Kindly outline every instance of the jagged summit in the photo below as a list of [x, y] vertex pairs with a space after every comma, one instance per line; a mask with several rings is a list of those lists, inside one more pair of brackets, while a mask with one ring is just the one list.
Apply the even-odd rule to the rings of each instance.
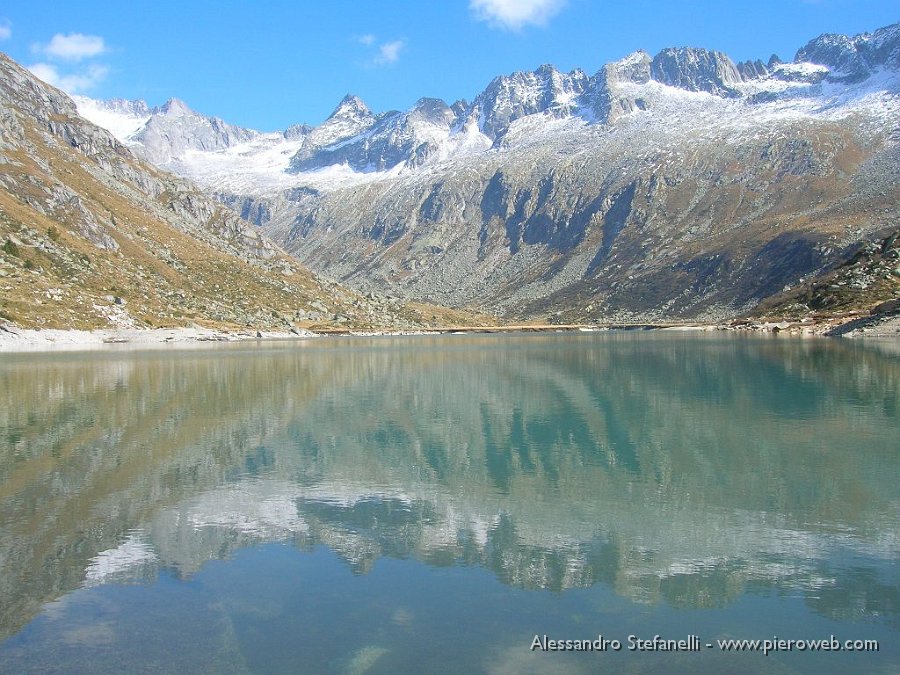
[[313, 127], [305, 124], [297, 124], [289, 127], [281, 134], [287, 141], [302, 139], [312, 131]]
[[149, 116], [152, 112], [156, 112], [156, 109], [151, 109], [143, 99], [131, 100], [119, 98], [113, 98], [104, 102], [106, 108], [111, 112], [120, 113], [139, 117], [142, 116]]
[[165, 115], [175, 116], [192, 115], [196, 114], [185, 102], [177, 98], [174, 97], [169, 99], [162, 105], [155, 109], [157, 113]]
[[658, 82], [689, 91], [702, 91], [725, 97], [740, 96], [734, 85], [743, 81], [743, 77], [729, 57], [721, 52], [695, 48], [665, 48], [653, 58], [650, 68], [652, 78]]
[[567, 74], [561, 73], [553, 66], [544, 65], [531, 72], [518, 72], [495, 78], [482, 93], [477, 96], [472, 105], [472, 111], [479, 116], [481, 131], [494, 141], [506, 132], [512, 122], [519, 118], [543, 112], [560, 117], [572, 114], [577, 108], [577, 99], [585, 90], [588, 84], [588, 77], [579, 69]]
[[326, 123], [331, 120], [340, 119], [366, 119], [372, 117], [372, 113], [366, 104], [357, 95], [346, 94], [335, 109], [326, 120]]
[[[615, 124], [627, 116], [668, 106], [658, 85], [685, 92], [707, 93], [722, 99], [745, 100], [751, 104], [817, 94], [811, 87], [824, 80], [849, 84], [860, 83], [880, 69], [897, 70], [900, 57], [900, 23], [857, 36], [820, 35], [798, 51], [794, 62], [786, 64], [773, 54], [767, 61], [751, 60], [736, 64], [725, 53], [696, 47], [665, 48], [652, 57], [641, 49], [606, 65], [590, 77], [578, 68], [566, 74], [549, 64], [496, 77], [470, 103], [462, 99], [451, 106], [438, 99], [421, 99], [410, 111], [375, 113], [357, 95], [347, 94], [320, 126], [295, 125], [278, 135], [288, 156], [280, 170], [295, 175], [343, 165], [355, 172], [366, 173], [417, 167], [459, 153], [508, 145], [507, 132], [522, 119], [549, 120], [579, 119], [592, 124]], [[272, 152], [274, 140], [259, 142], [263, 135], [195, 112], [177, 98], [150, 110], [144, 102], [112, 101], [99, 104], [78, 102], [84, 114], [108, 128], [147, 159], [192, 175], [191, 162], [185, 155], [198, 150], [215, 153], [241, 144], [256, 143], [248, 152]]]
[[645, 50], [638, 50], [617, 61], [612, 62], [606, 65], [598, 74], [605, 72], [610, 75], [614, 75], [616, 80], [633, 82], [639, 84], [643, 84], [649, 81], [651, 77], [651, 73], [650, 66], [653, 60]]
[[824, 34], [812, 40], [799, 50], [794, 58], [795, 62], [807, 62], [827, 67], [830, 71], [827, 77], [832, 81], [859, 82], [870, 76], [879, 68], [900, 68], [900, 22], [877, 30], [873, 33], [865, 33], [851, 37], [834, 34]]

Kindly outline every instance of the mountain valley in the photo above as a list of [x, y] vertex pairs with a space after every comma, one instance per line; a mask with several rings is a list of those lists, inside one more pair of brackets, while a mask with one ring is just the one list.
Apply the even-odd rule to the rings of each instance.
[[[294, 125], [281, 132], [258, 132], [195, 112], [177, 98], [154, 108], [143, 101], [70, 99], [5, 58], [0, 61], [4, 118], [0, 120], [1, 317], [25, 327], [146, 327], [193, 324], [286, 329], [311, 326], [405, 328], [519, 321], [555, 324], [682, 321], [719, 322], [786, 305], [772, 299], [815, 284], [834, 269], [898, 233], [900, 194], [900, 23], [865, 35], [817, 37], [799, 50], [794, 59], [734, 63], [723, 53], [697, 48], [664, 49], [654, 57], [639, 50], [590, 76], [579, 70], [564, 74], [549, 66], [496, 78], [470, 102], [421, 98], [410, 111], [377, 113], [349, 94], [321, 126]], [[833, 312], [863, 311], [900, 295], [900, 272], [893, 251], [886, 250], [877, 276], [849, 285]], [[818, 311], [798, 300], [787, 314]]]
[[[777, 59], [735, 64], [725, 54], [698, 48], [665, 49], [655, 56], [638, 51], [590, 76], [578, 70], [564, 74], [549, 66], [497, 78], [470, 103], [423, 98], [409, 111], [374, 114], [360, 99], [348, 95], [320, 127], [296, 125], [283, 132], [261, 133], [196, 113], [176, 99], [154, 109], [142, 102], [78, 100], [78, 112], [111, 130], [138, 155], [195, 181], [312, 269], [361, 292], [385, 293], [451, 307], [480, 309], [510, 319], [582, 322], [673, 319], [722, 320], [749, 312], [762, 300], [816, 277], [851, 257], [861, 245], [881, 240], [897, 229], [900, 188], [900, 23], [855, 37], [824, 35], [810, 41], [789, 64]], [[888, 286], [898, 290], [896, 270]]]
[[286, 331], [312, 327], [405, 328], [471, 321], [468, 315], [376, 295], [363, 296], [309, 272], [247, 222], [202, 192], [190, 182], [141, 161], [106, 131], [79, 117], [71, 98], [40, 81], [8, 59], [0, 55], [0, 313], [0, 318], [24, 328], [141, 328], [191, 326]]

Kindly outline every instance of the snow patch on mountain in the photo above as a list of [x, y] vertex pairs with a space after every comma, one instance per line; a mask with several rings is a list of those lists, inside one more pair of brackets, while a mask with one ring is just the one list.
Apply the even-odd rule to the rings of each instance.
[[144, 101], [125, 101], [121, 99], [114, 99], [107, 101], [98, 101], [85, 96], [72, 96], [79, 115], [113, 134], [120, 141], [127, 144], [135, 144], [132, 136], [148, 122], [152, 114], [151, 110]]

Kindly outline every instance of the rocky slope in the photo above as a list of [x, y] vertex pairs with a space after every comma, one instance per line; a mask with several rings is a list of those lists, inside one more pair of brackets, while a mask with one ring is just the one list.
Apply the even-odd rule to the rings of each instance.
[[[78, 116], [74, 102], [0, 54], [0, 318], [23, 327], [68, 328], [178, 326], [196, 323], [223, 327], [286, 328], [336, 324], [372, 327], [418, 327], [436, 321], [456, 322], [463, 319], [387, 299], [362, 296], [311, 274], [246, 222], [184, 180], [158, 170], [137, 158], [109, 133]], [[155, 112], [134, 103], [118, 102], [118, 119], [150, 115], [141, 137], [147, 140], [167, 122], [183, 125], [192, 138], [212, 148], [254, 135], [223, 125], [192, 124], [179, 104], [172, 102]], [[210, 132], [201, 140], [202, 129]]]
[[[811, 40], [789, 64], [773, 58], [736, 64], [723, 53], [696, 48], [665, 49], [655, 56], [638, 51], [590, 76], [579, 70], [564, 74], [550, 66], [497, 78], [470, 103], [422, 99], [411, 111], [374, 114], [358, 98], [348, 96], [322, 126], [281, 133], [227, 137], [222, 148], [201, 148], [194, 135], [162, 166], [193, 178], [311, 267], [364, 291], [376, 290], [457, 307], [482, 307], [512, 317], [538, 317], [558, 322], [684, 317], [718, 319], [748, 311], [759, 301], [831, 268], [863, 241], [885, 236], [897, 226], [900, 191], [900, 23], [855, 37], [828, 35]], [[122, 137], [137, 153], [155, 153], [145, 140], [152, 113], [143, 127]]]
[[883, 239], [864, 243], [845, 261], [832, 271], [793, 287], [786, 287], [784, 292], [766, 299], [753, 310], [753, 318], [799, 321], [801, 326], [812, 321], [832, 326], [829, 335], [862, 334], [885, 336], [900, 336], [900, 228]]

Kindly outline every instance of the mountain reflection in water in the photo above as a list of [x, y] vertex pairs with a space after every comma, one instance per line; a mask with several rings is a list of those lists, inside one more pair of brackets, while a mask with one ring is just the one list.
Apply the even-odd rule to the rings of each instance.
[[45, 603], [83, 586], [154, 579], [162, 569], [188, 579], [210, 560], [227, 558], [242, 548], [266, 542], [287, 542], [303, 551], [326, 545], [357, 573], [364, 574], [382, 557], [411, 558], [431, 566], [478, 566], [512, 587], [559, 590], [604, 584], [634, 602], [688, 608], [724, 607], [745, 593], [801, 595], [814, 613], [833, 618], [876, 617], [897, 627], [900, 531], [900, 364], [896, 356], [867, 346], [830, 341], [663, 335], [601, 335], [338, 340], [179, 352], [3, 357], [0, 375], [0, 632], [9, 637], [34, 617]]

